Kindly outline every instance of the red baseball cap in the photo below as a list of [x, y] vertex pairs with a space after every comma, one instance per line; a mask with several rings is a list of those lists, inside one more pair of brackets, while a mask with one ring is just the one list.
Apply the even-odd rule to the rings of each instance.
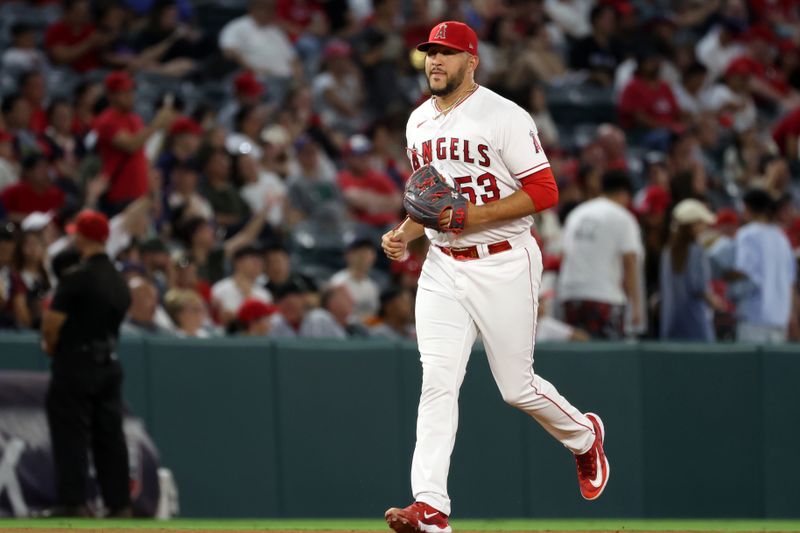
[[717, 213], [716, 226], [729, 225], [734, 225], [738, 226], [740, 221], [738, 213], [734, 209], [728, 208], [721, 208]]
[[440, 45], [444, 46], [468, 53], [475, 56], [478, 52], [478, 40], [475, 31], [466, 24], [458, 21], [445, 21], [437, 25], [431, 30], [428, 41], [418, 44], [416, 49], [424, 52], [432, 45]]
[[234, 81], [234, 87], [236, 92], [245, 96], [260, 97], [264, 92], [264, 87], [262, 85], [251, 71], [245, 71], [237, 75]]
[[724, 74], [726, 77], [739, 75], [740, 76], [748, 76], [755, 73], [753, 66], [753, 60], [747, 57], [740, 57], [730, 62], [727, 67]]
[[71, 224], [67, 226], [67, 233], [77, 233], [90, 240], [102, 243], [106, 241], [109, 235], [109, 223], [107, 217], [103, 214], [97, 211], [87, 209], [80, 212]]
[[169, 134], [172, 135], [186, 134], [203, 135], [204, 131], [200, 124], [191, 118], [186, 116], [182, 116], [175, 119], [169, 129]]
[[329, 42], [325, 47], [323, 53], [324, 58], [328, 59], [340, 57], [349, 57], [352, 52], [352, 47], [347, 42], [337, 39]]
[[107, 91], [111, 93], [116, 92], [123, 92], [132, 90], [135, 86], [135, 83], [128, 73], [123, 71], [116, 71], [108, 74], [105, 79], [105, 86]]
[[237, 313], [237, 319], [242, 323], [247, 325], [264, 317], [269, 316], [278, 311], [277, 307], [254, 298], [248, 298], [241, 305]]

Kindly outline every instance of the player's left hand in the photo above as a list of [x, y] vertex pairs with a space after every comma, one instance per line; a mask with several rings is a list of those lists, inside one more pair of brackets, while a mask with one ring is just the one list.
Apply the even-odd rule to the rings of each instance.
[[[448, 228], [450, 224], [451, 220], [452, 212], [452, 208], [448, 208], [442, 212], [439, 218], [439, 228]], [[472, 216], [477, 205], [467, 202], [467, 218], [464, 228], [470, 227], [470, 221], [474, 219]]]
[[[429, 228], [439, 231], [460, 232], [464, 228], [468, 214], [468, 202], [462, 194], [447, 183], [444, 177], [434, 168], [429, 163], [415, 171], [407, 180], [403, 198], [403, 205], [409, 217], [415, 222]], [[448, 221], [447, 225], [442, 224], [443, 219]]]

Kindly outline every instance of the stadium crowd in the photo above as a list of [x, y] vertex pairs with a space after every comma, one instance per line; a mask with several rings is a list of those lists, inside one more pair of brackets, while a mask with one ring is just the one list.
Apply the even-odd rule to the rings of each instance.
[[379, 236], [402, 219], [402, 187], [411, 170], [405, 152], [405, 123], [410, 110], [428, 97], [422, 55], [413, 48], [439, 20], [467, 21], [480, 36], [478, 81], [531, 111], [560, 188], [559, 208], [538, 214], [535, 229], [546, 262], [537, 335], [540, 340], [637, 337], [671, 339], [799, 340], [796, 266], [800, 240], [800, 147], [800, 4], [792, 0], [230, 0], [219, 2], [146, 0], [42, 1], [0, 3], [0, 329], [36, 329], [60, 276], [80, 259], [71, 245], [72, 221], [83, 208], [99, 209], [109, 217], [108, 251], [128, 280], [133, 301], [123, 328], [127, 334], [202, 337], [231, 334], [285, 337], [363, 337], [414, 338], [413, 301], [426, 243], [416, 241], [406, 262], [390, 264], [379, 252]]

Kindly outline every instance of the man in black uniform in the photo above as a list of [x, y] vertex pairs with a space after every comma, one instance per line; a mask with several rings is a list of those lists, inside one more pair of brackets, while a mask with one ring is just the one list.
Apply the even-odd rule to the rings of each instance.
[[129, 489], [128, 454], [122, 426], [122, 369], [116, 357], [115, 349], [120, 327], [131, 301], [126, 282], [105, 253], [105, 242], [109, 234], [108, 219], [97, 211], [85, 210], [77, 216], [74, 226], [75, 245], [82, 257], [82, 263], [67, 272], [57, 287], [50, 310], [45, 313], [42, 326], [43, 348], [53, 357], [51, 381], [46, 406], [54, 456], [59, 506], [54, 514], [70, 516], [91, 516], [87, 503], [88, 449], [91, 445], [98, 479], [105, 504], [113, 518], [131, 516]]

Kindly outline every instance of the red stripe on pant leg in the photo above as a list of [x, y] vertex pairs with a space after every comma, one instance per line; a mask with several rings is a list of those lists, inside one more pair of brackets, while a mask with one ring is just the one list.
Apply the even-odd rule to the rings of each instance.
[[532, 383], [531, 385], [537, 395], [544, 398], [558, 408], [563, 413], [574, 422], [580, 426], [589, 429], [594, 436], [595, 432], [593, 428], [585, 425], [581, 423], [576, 420], [553, 400], [547, 396], [539, 392], [535, 385]]
[[[594, 428], [584, 425], [576, 420], [559, 405], [549, 397], [539, 392], [534, 383], [535, 375], [531, 364], [532, 376], [532, 380], [531, 385], [536, 395], [544, 398], [558, 408], [563, 413], [575, 423], [580, 426], [589, 429], [594, 436], [595, 433]], [[536, 306], [536, 301], [534, 291], [532, 285], [532, 266], [529, 252], [526, 248], [526, 254], [529, 267], [529, 278], [532, 301]], [[534, 337], [532, 346], [535, 346], [535, 327], [533, 333]]]

